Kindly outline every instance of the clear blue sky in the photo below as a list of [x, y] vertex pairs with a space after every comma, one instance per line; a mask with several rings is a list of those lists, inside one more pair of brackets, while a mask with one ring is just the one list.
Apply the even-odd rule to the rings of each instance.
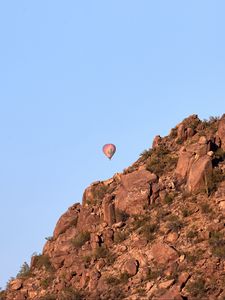
[[[197, 113], [202, 118], [220, 115], [225, 112], [225, 17], [225, 1], [180, 1], [166, 0], [149, 1], [116, 0], [100, 1], [58, 1], [54, 0], [24, 1], [8, 0], [0, 3], [0, 152], [0, 232], [1, 236], [0, 259], [0, 286], [4, 286], [10, 276], [15, 276], [24, 261], [29, 261], [33, 252], [41, 252], [46, 237], [51, 236], [56, 222], [60, 216], [70, 205], [81, 200], [84, 188], [94, 181], [111, 177], [115, 172], [119, 172], [136, 160], [142, 151], [151, 146], [153, 137], [157, 134], [166, 135], [168, 131], [184, 118], [193, 113]], [[109, 142], [116, 143], [118, 150], [112, 161], [108, 161], [101, 152], [102, 145]]]

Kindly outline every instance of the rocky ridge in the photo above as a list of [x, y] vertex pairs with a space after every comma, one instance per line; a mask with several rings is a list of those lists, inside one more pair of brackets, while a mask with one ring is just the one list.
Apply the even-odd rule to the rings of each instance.
[[126, 299], [187, 299], [225, 299], [225, 132], [225, 114], [220, 118], [211, 118], [207, 121], [201, 121], [197, 115], [192, 115], [173, 128], [167, 137], [156, 136], [150, 149], [143, 152], [135, 163], [121, 173], [117, 173], [110, 180], [94, 182], [84, 192], [82, 204], [77, 203], [70, 207], [58, 220], [52, 237], [48, 238], [41, 255], [32, 255], [30, 265], [24, 264], [17, 276], [9, 281], [5, 291], [0, 292], [0, 300], [70, 300], [89, 299], [97, 300]]

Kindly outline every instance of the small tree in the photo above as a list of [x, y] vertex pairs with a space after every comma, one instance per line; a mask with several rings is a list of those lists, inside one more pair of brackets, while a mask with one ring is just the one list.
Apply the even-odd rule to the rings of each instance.
[[27, 262], [24, 262], [20, 269], [20, 271], [18, 273], [16, 277], [18, 278], [25, 277], [26, 277], [30, 275], [30, 268]]

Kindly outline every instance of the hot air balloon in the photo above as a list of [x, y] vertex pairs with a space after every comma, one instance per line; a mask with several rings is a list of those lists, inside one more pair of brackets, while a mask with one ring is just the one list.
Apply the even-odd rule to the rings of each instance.
[[110, 159], [112, 158], [116, 151], [116, 146], [113, 144], [107, 144], [103, 146], [103, 150], [102, 148], [104, 154]]

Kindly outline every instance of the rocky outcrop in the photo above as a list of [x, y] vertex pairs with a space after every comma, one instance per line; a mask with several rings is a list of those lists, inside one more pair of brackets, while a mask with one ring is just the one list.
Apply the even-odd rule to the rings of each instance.
[[189, 192], [202, 191], [200, 190], [207, 191], [208, 191], [210, 187], [211, 180], [212, 174], [212, 159], [210, 156], [206, 155], [197, 159], [192, 162], [188, 176], [187, 183], [187, 188]]
[[79, 204], [74, 204], [71, 208], [67, 209], [69, 210], [61, 216], [57, 223], [53, 234], [53, 238], [57, 239], [59, 235], [63, 233], [69, 228], [73, 225], [76, 225], [78, 220], [78, 215], [80, 211], [80, 204], [78, 203]]
[[223, 299], [225, 294], [224, 281], [225, 251], [225, 232], [224, 228], [225, 208], [225, 156], [221, 144], [224, 148], [224, 117], [219, 121], [213, 118], [208, 121], [201, 122], [196, 115], [192, 115], [176, 126], [167, 137], [156, 136], [153, 142], [153, 149], [146, 150], [134, 164], [107, 180], [94, 182], [84, 191], [82, 204], [74, 204], [58, 220], [52, 237], [48, 238], [41, 254], [32, 256], [30, 267], [26, 263], [16, 278], [10, 281], [6, 290], [0, 293], [0, 300], [61, 300], [80, 299], [84, 300], [157, 299]]
[[197, 143], [192, 144], [186, 147], [182, 147], [179, 153], [179, 157], [175, 173], [187, 182], [186, 188], [190, 192], [194, 192], [202, 190], [209, 190], [210, 186], [212, 174], [212, 159], [213, 153], [207, 151], [210, 150], [208, 145], [208, 141], [205, 136], [201, 136]]
[[128, 214], [138, 214], [144, 212], [144, 207], [148, 205], [150, 200], [150, 183], [153, 183], [157, 181], [157, 176], [145, 170], [139, 170], [141, 171], [136, 171], [129, 174], [123, 175], [121, 177], [121, 183], [119, 187], [116, 192], [115, 203], [115, 209], [126, 212]]
[[224, 114], [219, 122], [218, 129], [218, 135], [221, 141], [221, 145], [224, 150], [225, 150], [225, 114]]

